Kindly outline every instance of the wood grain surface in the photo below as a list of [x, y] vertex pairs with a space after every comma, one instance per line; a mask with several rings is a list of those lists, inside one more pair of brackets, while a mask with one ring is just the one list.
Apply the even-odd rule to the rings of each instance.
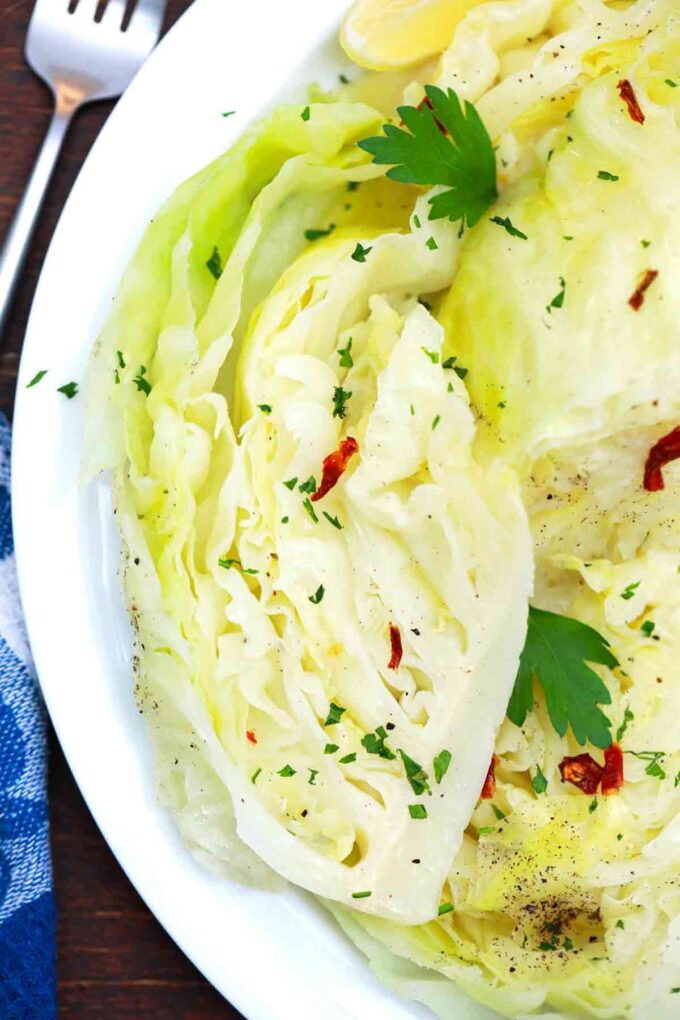
[[[103, 1017], [107, 1020], [233, 1020], [239, 1016], [186, 959], [141, 901], [112, 855], [85, 806], [53, 733], [50, 742], [50, 807], [55, 885], [58, 910], [57, 955], [59, 1017]], [[30, 72], [23, 60], [23, 41], [32, 6], [31, 0], [0, 0], [0, 240], [4, 236], [50, 117], [50, 96], [45, 86]], [[83, 161], [113, 105], [102, 102], [80, 111], [67, 138], [0, 348], [0, 407], [11, 417], [19, 355], [33, 293], [48, 243], [66, 198]], [[168, 0], [167, 27], [188, 7], [188, 0]]]

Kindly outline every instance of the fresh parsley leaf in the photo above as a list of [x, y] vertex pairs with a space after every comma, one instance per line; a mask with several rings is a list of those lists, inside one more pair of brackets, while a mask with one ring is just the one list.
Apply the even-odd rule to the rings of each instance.
[[455, 365], [453, 370], [460, 379], [464, 380], [468, 373], [469, 369], [456, 365]]
[[639, 586], [641, 582], [637, 580], [637, 582], [629, 584], [620, 595], [619, 597], [625, 601], [632, 599], [636, 590]]
[[283, 482], [283, 483], [289, 490], [293, 490], [297, 484], [297, 476], [290, 479]]
[[343, 764], [347, 764], [355, 762], [357, 757], [356, 752], [352, 752], [339, 759], [339, 762]]
[[559, 279], [560, 285], [560, 290], [558, 293], [550, 302], [546, 307], [546, 310], [550, 315], [552, 308], [561, 309], [563, 306], [566, 290], [566, 284], [564, 278], [560, 277]]
[[213, 251], [210, 257], [206, 262], [206, 266], [215, 279], [218, 280], [222, 274], [223, 270], [221, 256], [218, 247], [214, 246]]
[[502, 226], [511, 236], [523, 239], [528, 239], [527, 235], [513, 225], [509, 217], [501, 217], [497, 215], [492, 217], [491, 218], [491, 222]]
[[608, 181], [612, 181], [614, 182], [620, 179], [618, 175], [613, 174], [608, 171], [604, 170], [599, 170], [597, 176], [598, 179]]
[[349, 78], [343, 73], [340, 73], [338, 77], [340, 82], [345, 85], [349, 84], [350, 82]]
[[126, 366], [126, 363], [124, 359], [123, 353], [118, 349], [116, 352], [117, 363], [119, 368], [123, 370]]
[[651, 241], [642, 239], [641, 242], [642, 247], [647, 248], [649, 248], [651, 244]]
[[62, 386], [57, 388], [57, 392], [64, 394], [69, 400], [74, 398], [78, 391], [78, 384], [72, 381]]
[[329, 522], [333, 527], [339, 530], [343, 530], [343, 525], [340, 523], [338, 518], [330, 515], [327, 511], [322, 511], [323, 515]]
[[357, 899], [367, 898], [371, 896], [371, 891], [361, 891], [359, 892], [352, 893], [352, 898]]
[[305, 498], [303, 501], [303, 506], [305, 510], [311, 519], [314, 523], [318, 523], [319, 519], [309, 498]]
[[292, 768], [288, 763], [283, 768], [279, 770], [277, 774], [282, 777], [287, 778], [292, 776], [296, 774], [296, 770]]
[[518, 672], [507, 713], [511, 721], [520, 727], [533, 707], [533, 682], [535, 677], [542, 687], [552, 724], [559, 735], [564, 737], [570, 725], [578, 743], [582, 745], [589, 741], [599, 748], [607, 748], [611, 743], [611, 724], [598, 706], [611, 703], [611, 697], [605, 684], [586, 663], [599, 663], [612, 669], [619, 664], [611, 652], [608, 642], [594, 629], [575, 619], [530, 607], [527, 633]]
[[351, 353], [351, 351], [353, 340], [351, 336], [347, 341], [347, 345], [345, 348], [341, 348], [337, 351], [339, 358], [340, 367], [347, 368], [353, 367], [354, 362]]
[[492, 834], [496, 832], [496, 826], [483, 826], [478, 829], [478, 835], [488, 835]]
[[431, 429], [433, 431], [435, 430], [440, 422], [441, 418], [440, 414], [436, 415], [432, 422]]
[[346, 418], [346, 407], [347, 401], [352, 397], [352, 392], [345, 390], [340, 386], [334, 388], [333, 399], [333, 409], [332, 416], [342, 419]]
[[411, 819], [424, 819], [428, 817], [427, 808], [422, 804], [409, 804], [408, 808]]
[[438, 245], [436, 239], [430, 235], [426, 243], [426, 247], [430, 250], [435, 251], [433, 250], [438, 250]]
[[243, 573], [251, 575], [257, 575], [259, 570], [252, 568], [244, 568], [242, 565], [240, 560], [231, 558], [232, 559], [218, 559], [218, 565], [225, 569], [230, 569], [233, 567], [240, 567]]
[[147, 371], [145, 366], [141, 365], [137, 374], [133, 378], [133, 382], [137, 388], [138, 392], [143, 392], [148, 396], [151, 391], [151, 385], [145, 377]]
[[423, 769], [421, 765], [411, 758], [400, 748], [398, 752], [402, 759], [405, 768], [406, 776], [414, 793], [419, 796], [425, 793], [431, 793], [427, 774]]
[[657, 751], [643, 751], [639, 752], [633, 751], [626, 751], [625, 754], [630, 754], [639, 759], [648, 762], [645, 770], [645, 774], [653, 778], [657, 778], [661, 780], [666, 778], [666, 773], [661, 764], [666, 756], [665, 752]]
[[669, 78], [665, 80], [665, 84], [672, 88], [676, 88], [678, 87], [678, 83], [673, 80]]
[[439, 353], [436, 351], [431, 351], [423, 346], [420, 348], [433, 364], [439, 364]]
[[256, 406], [265, 414], [271, 414], [272, 410], [272, 406], [268, 404], [263, 403]]
[[451, 912], [454, 910], [453, 904], [449, 902], [445, 902], [440, 905], [438, 909], [438, 916], [441, 916]]
[[447, 358], [442, 362], [442, 369], [454, 369], [455, 364], [457, 360], [457, 356], [451, 356]]
[[304, 121], [309, 121], [311, 112], [309, 106], [306, 106], [303, 110], [301, 114], [301, 119]]
[[[391, 179], [410, 184], [447, 186], [447, 190], [430, 199], [430, 219], [447, 218], [474, 226], [497, 196], [496, 177], [496, 158], [490, 137], [474, 106], [466, 100], [463, 106], [455, 92], [428, 85], [424, 89], [429, 103], [422, 103], [419, 107], [403, 106], [397, 110], [405, 128], [387, 124], [383, 126], [384, 135], [363, 140], [358, 145], [371, 154], [376, 164], [393, 164], [387, 175]], [[438, 123], [447, 131], [444, 135]]]
[[627, 705], [624, 710], [624, 714], [623, 719], [616, 732], [616, 741], [620, 743], [627, 729], [629, 724], [634, 718], [634, 713]]
[[353, 192], [359, 189], [361, 182], [357, 181], [350, 181], [347, 185], [347, 189], [349, 192]]
[[317, 488], [316, 482], [314, 476], [310, 476], [305, 482], [300, 484], [298, 488], [300, 492], [311, 494], [315, 493]]
[[593, 798], [589, 805], [589, 813], [593, 813], [597, 810], [598, 806], [598, 801], [597, 797], [593, 797]]
[[224, 118], [227, 118], [235, 114], [237, 112], [234, 110], [230, 110], [232, 111], [228, 111], [222, 112], [221, 116]]
[[309, 600], [312, 604], [317, 605], [321, 602], [323, 598], [325, 593], [325, 587], [321, 583], [313, 595], [309, 596]]
[[345, 713], [346, 709], [332, 702], [329, 704], [329, 711], [326, 719], [324, 723], [325, 727], [336, 724], [340, 721], [342, 715]]
[[494, 813], [496, 817], [499, 821], [504, 820], [507, 816], [502, 810], [492, 803], [491, 806]]
[[251, 776], [250, 780], [252, 784], [255, 784], [258, 778], [262, 771], [262, 767], [258, 767], [253, 773]]
[[319, 770], [314, 770], [316, 769], [309, 768], [310, 776], [308, 781], [308, 785], [316, 785], [316, 776], [319, 774]]
[[547, 789], [548, 783], [547, 779], [541, 769], [540, 765], [536, 765], [536, 773], [532, 779], [531, 782], [532, 787], [537, 795], [544, 793]]
[[327, 229], [307, 229], [304, 233], [306, 240], [312, 242], [330, 235], [335, 228], [335, 224], [331, 223]]
[[369, 733], [364, 736], [361, 741], [362, 745], [368, 753], [377, 755], [387, 760], [394, 760], [396, 756], [393, 751], [389, 748], [385, 742], [387, 738], [387, 732], [383, 726], [376, 727], [375, 733]]
[[330, 743], [327, 743], [324, 748], [324, 754], [333, 754], [339, 749], [339, 745]]
[[358, 241], [351, 257], [356, 262], [362, 263], [366, 261], [366, 257], [372, 249], [371, 247], [365, 247], [361, 245]]
[[655, 629], [655, 622], [650, 620], [645, 620], [642, 624], [640, 628], [641, 632], [647, 637], [651, 637]]
[[48, 370], [39, 370], [27, 385], [26, 388], [30, 388], [38, 384], [44, 377], [47, 373]]
[[433, 764], [435, 780], [438, 785], [448, 770], [452, 759], [452, 755], [450, 751], [444, 748], [433, 760]]

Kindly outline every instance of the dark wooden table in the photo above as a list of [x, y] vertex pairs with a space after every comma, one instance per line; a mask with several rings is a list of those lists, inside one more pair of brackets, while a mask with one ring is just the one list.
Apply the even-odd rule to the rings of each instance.
[[[58, 1000], [60, 1017], [104, 1017], [108, 1020], [209, 1020], [239, 1017], [180, 952], [136, 894], [108, 848], [82, 800], [56, 739], [51, 735], [50, 806], [55, 885], [59, 915], [57, 937]], [[42, 84], [23, 62], [23, 40], [32, 5], [31, 0], [0, 0], [0, 239], [4, 236], [49, 119], [50, 96]], [[30, 303], [46, 249], [65, 200], [82, 163], [112, 106], [107, 103], [88, 107], [78, 115], [64, 148], [0, 350], [0, 407], [11, 417], [19, 355]], [[188, 4], [188, 0], [169, 0], [167, 24], [174, 22]]]

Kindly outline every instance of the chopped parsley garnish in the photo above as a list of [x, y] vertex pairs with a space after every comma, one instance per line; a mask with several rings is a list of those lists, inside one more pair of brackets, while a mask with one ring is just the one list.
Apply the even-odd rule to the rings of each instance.
[[289, 522], [289, 518], [287, 515], [281, 518], [281, 522], [282, 524], [286, 524]]
[[309, 121], [311, 113], [309, 106], [306, 106], [303, 110], [301, 114], [301, 119], [304, 121]]
[[432, 422], [432, 426], [431, 427], [432, 431], [434, 431], [440, 422], [441, 418], [440, 414], [436, 415]]
[[224, 118], [227, 118], [235, 114], [237, 112], [234, 110], [230, 110], [232, 111], [228, 111], [222, 112], [221, 116]]
[[651, 241], [647, 240], [641, 240], [641, 243], [642, 247], [646, 248], [650, 247], [651, 243]]
[[352, 893], [352, 898], [356, 899], [360, 899], [367, 898], [371, 896], [371, 891], [362, 891], [358, 892]]
[[450, 356], [443, 361], [442, 364], [443, 369], [454, 369], [455, 364], [457, 360], [457, 356]]
[[355, 181], [350, 181], [347, 185], [347, 189], [349, 192], [353, 192], [359, 189], [361, 182]]
[[641, 582], [637, 580], [637, 582], [629, 584], [620, 595], [619, 597], [625, 601], [632, 599], [636, 590], [639, 586]]
[[121, 351], [117, 349], [116, 353], [118, 368], [123, 369], [127, 366], [123, 355]]
[[333, 399], [333, 417], [345, 418], [347, 412], [346, 407], [347, 401], [351, 398], [352, 393], [343, 389], [340, 385], [334, 388]]
[[420, 219], [418, 215], [414, 215], [413, 217], [413, 221], [414, 225], [417, 229], [420, 229], [421, 225], [421, 223]]
[[563, 235], [563, 240], [567, 241], [571, 241], [575, 238], [571, 235]]
[[536, 772], [531, 781], [532, 788], [538, 796], [539, 795], [545, 792], [548, 785], [548, 781], [541, 769], [540, 765], [536, 765]]
[[[665, 84], [672, 88], [676, 88], [678, 87], [678, 83], [673, 80], [669, 78], [665, 80]], [[675, 989], [676, 992], [679, 989]]]
[[578, 743], [582, 745], [589, 741], [599, 748], [607, 748], [611, 743], [611, 724], [598, 705], [611, 703], [611, 697], [605, 684], [586, 663], [599, 663], [613, 670], [618, 664], [607, 641], [594, 629], [575, 619], [530, 607], [527, 633], [518, 672], [507, 713], [511, 721], [521, 727], [534, 704], [533, 682], [535, 677], [542, 687], [551, 721], [558, 735], [564, 736], [570, 725]]
[[317, 488], [316, 482], [314, 476], [310, 476], [306, 481], [300, 484], [298, 488], [300, 492], [311, 494], [315, 493]]
[[339, 749], [339, 745], [330, 743], [327, 743], [324, 748], [324, 754], [333, 754]]
[[625, 930], [625, 924], [623, 920], [619, 919], [616, 923], [616, 927], [622, 930]]
[[309, 767], [310, 776], [308, 781], [308, 785], [316, 785], [315, 780], [320, 771], [310, 768]]
[[438, 364], [440, 356], [438, 351], [431, 351], [423, 346], [420, 348], [433, 364]]
[[265, 414], [271, 414], [272, 410], [272, 406], [268, 404], [263, 403], [256, 406]]
[[330, 702], [329, 711], [326, 719], [324, 723], [325, 727], [336, 724], [340, 721], [343, 714], [345, 713], [346, 709], [332, 702]]
[[411, 819], [424, 819], [428, 817], [427, 808], [422, 804], [409, 804], [408, 808]]
[[218, 565], [225, 569], [230, 569], [233, 567], [237, 567], [241, 568], [242, 572], [251, 575], [257, 575], [258, 573], [257, 569], [251, 568], [244, 568], [242, 565], [240, 560], [231, 558], [232, 559], [218, 559]]
[[660, 764], [666, 756], [666, 752], [656, 751], [625, 751], [624, 753], [632, 755], [637, 758], [648, 763], [645, 769], [645, 775], [662, 780], [666, 778], [666, 773]]
[[679, 770], [674, 779], [674, 788], [677, 788], [680, 784], [680, 772]]
[[616, 732], [616, 741], [620, 743], [627, 729], [629, 724], [634, 718], [634, 713], [627, 705], [624, 710], [624, 715], [621, 723]]
[[589, 805], [589, 813], [593, 813], [597, 810], [598, 806], [598, 801], [597, 797], [593, 797], [593, 798]]
[[563, 939], [563, 950], [570, 951], [574, 949], [574, 943], [568, 936]]
[[343, 73], [339, 74], [339, 81], [343, 84], [347, 85], [350, 81], [348, 77]]
[[449, 902], [445, 902], [440, 905], [438, 909], [438, 916], [441, 916], [451, 912], [454, 910], [453, 904]]
[[258, 778], [262, 771], [262, 767], [258, 767], [253, 773], [250, 780], [252, 784], [255, 784]]
[[449, 189], [430, 199], [430, 219], [447, 218], [453, 221], [460, 219], [470, 227], [474, 226], [497, 196], [495, 154], [489, 134], [473, 105], [467, 101], [462, 105], [456, 93], [450, 89], [446, 92], [432, 85], [425, 85], [426, 100], [417, 107], [403, 106], [397, 109], [405, 128], [387, 124], [383, 126], [383, 135], [363, 140], [358, 145], [371, 154], [376, 164], [393, 164], [386, 176], [404, 183], [423, 185], [445, 185]]
[[428, 780], [428, 776], [420, 764], [411, 758], [400, 748], [398, 752], [401, 757], [405, 768], [406, 776], [414, 792], [417, 796], [431, 792]]
[[439, 784], [448, 770], [452, 759], [452, 755], [450, 751], [444, 748], [433, 760], [433, 765], [435, 780], [437, 784]]
[[143, 392], [148, 396], [151, 391], [151, 385], [145, 377], [147, 371], [145, 366], [141, 365], [137, 374], [133, 378], [132, 382], [136, 385], [138, 392]]
[[353, 341], [352, 337], [349, 337], [345, 348], [341, 348], [337, 351], [339, 358], [340, 367], [347, 368], [353, 367], [354, 362], [351, 354], [351, 350]]
[[469, 371], [468, 369], [454, 364], [454, 371], [458, 377], [463, 381], [467, 375]]
[[494, 813], [496, 817], [499, 821], [504, 820], [507, 816], [498, 806], [492, 803], [491, 806]]
[[215, 279], [218, 280], [222, 274], [223, 270], [221, 256], [218, 247], [214, 246], [213, 251], [210, 257], [206, 262], [206, 266]]
[[318, 523], [319, 519], [309, 498], [305, 498], [303, 501], [303, 506], [309, 516], [314, 523]]
[[369, 733], [364, 736], [361, 741], [362, 745], [368, 753], [377, 755], [387, 760], [393, 760], [397, 757], [392, 750], [387, 746], [386, 741], [388, 735], [383, 725], [376, 728], [375, 733]]
[[478, 829], [478, 835], [489, 835], [494, 833], [497, 831], [495, 826], [483, 826]]
[[340, 523], [338, 518], [331, 515], [326, 511], [322, 511], [323, 516], [326, 518], [333, 527], [339, 530], [343, 530], [343, 525]]
[[507, 402], [504, 400], [498, 402], [497, 407], [500, 409], [505, 409], [507, 406]]
[[647, 637], [651, 637], [655, 629], [655, 622], [650, 620], [645, 620], [642, 624], [640, 628], [641, 632]]
[[614, 182], [620, 179], [618, 175], [613, 174], [608, 171], [604, 170], [599, 170], [597, 176], [598, 179], [608, 181], [612, 181]]
[[282, 777], [287, 778], [292, 776], [296, 774], [296, 770], [292, 768], [288, 763], [283, 768], [279, 770], [277, 774]]
[[447, 392], [451, 393], [452, 391], [453, 393], [454, 389], [453, 384], [449, 381], [448, 385], [447, 386]]
[[69, 399], [73, 399], [78, 391], [78, 384], [74, 380], [58, 388], [57, 391], [65, 395]]
[[312, 604], [316, 605], [320, 603], [324, 597], [325, 591], [323, 584], [320, 584], [314, 594], [309, 596], [309, 600]]
[[511, 236], [527, 240], [527, 235], [513, 225], [509, 217], [500, 217], [499, 215], [491, 217], [491, 222], [503, 227]]
[[292, 478], [283, 482], [283, 483], [289, 490], [293, 490], [297, 484], [298, 480], [297, 476]]
[[27, 385], [26, 388], [30, 388], [38, 384], [44, 377], [47, 373], [48, 370], [39, 370]]
[[355, 762], [357, 757], [356, 753], [352, 752], [339, 759], [339, 762], [343, 764], [347, 764]]
[[546, 310], [550, 315], [552, 308], [559, 309], [563, 307], [566, 289], [566, 284], [564, 278], [560, 277], [559, 279], [560, 285], [560, 290], [546, 307]]
[[335, 228], [335, 224], [331, 223], [327, 229], [309, 229], [305, 230], [304, 235], [306, 240], [312, 242], [330, 235]]
[[362, 263], [366, 261], [366, 257], [372, 249], [371, 247], [365, 247], [361, 245], [358, 241], [351, 257], [356, 262]]
[[426, 245], [429, 250], [438, 250], [438, 245], [435, 238], [431, 236], [427, 239]]

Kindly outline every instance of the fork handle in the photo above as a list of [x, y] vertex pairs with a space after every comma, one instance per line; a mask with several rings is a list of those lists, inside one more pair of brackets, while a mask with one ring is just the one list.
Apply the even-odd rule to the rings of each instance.
[[8, 231], [0, 256], [0, 337], [10, 308], [14, 291], [30, 246], [31, 239], [62, 144], [73, 114], [72, 110], [57, 109], [54, 113], [25, 190]]

